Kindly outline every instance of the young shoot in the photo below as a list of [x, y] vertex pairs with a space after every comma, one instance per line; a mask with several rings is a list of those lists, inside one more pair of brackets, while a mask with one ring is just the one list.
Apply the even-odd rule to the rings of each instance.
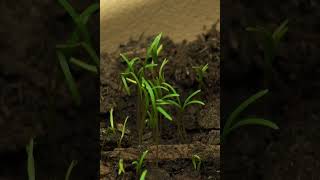
[[250, 27], [246, 28], [247, 31], [252, 32], [258, 33], [261, 37], [262, 38], [261, 42], [263, 47], [264, 52], [265, 68], [264, 68], [266, 79], [271, 78], [273, 69], [272, 68], [272, 64], [275, 58], [275, 55], [281, 41], [288, 30], [288, 20], [284, 20], [274, 31], [272, 31], [260, 26], [254, 27]]
[[253, 95], [243, 102], [231, 113], [227, 119], [227, 120], [223, 129], [221, 140], [223, 142], [230, 133], [231, 132], [236, 129], [243, 126], [248, 125], [258, 125], [268, 127], [276, 130], [280, 128], [276, 125], [276, 124], [269, 120], [261, 118], [247, 118], [239, 119], [239, 117], [240, 113], [244, 111], [248, 106], [256, 101], [268, 93], [268, 90], [263, 90]]
[[32, 138], [29, 143], [26, 147], [27, 155], [28, 159], [27, 160], [27, 165], [28, 179], [31, 180], [35, 180], [35, 165], [33, 151], [34, 144], [34, 140]]
[[73, 169], [77, 164], [77, 161], [73, 160], [69, 166], [67, 172], [65, 176], [65, 180], [69, 180], [71, 175], [71, 173]]
[[112, 107], [109, 112], [109, 119], [110, 127], [108, 127], [108, 131], [110, 131], [114, 134], [116, 134], [116, 128], [114, 126], [113, 109]]
[[123, 159], [120, 159], [118, 163], [118, 175], [120, 175], [125, 173], [124, 162], [123, 164]]
[[129, 116], [127, 116], [124, 122], [123, 126], [121, 130], [121, 136], [118, 142], [118, 147], [120, 148], [121, 147], [121, 143], [125, 133], [127, 120], [128, 120]]
[[148, 171], [145, 169], [142, 173], [140, 177], [140, 180], [145, 180], [145, 178], [147, 174]]
[[[34, 180], [36, 179], [35, 170], [35, 163], [33, 151], [34, 149], [34, 142], [33, 137], [27, 145], [26, 144], [27, 160], [27, 166], [28, 180]], [[69, 180], [71, 175], [71, 173], [74, 167], [75, 167], [77, 163], [78, 162], [73, 160], [69, 166], [65, 176], [65, 180]]]
[[[152, 79], [153, 81], [155, 78], [155, 73], [154, 68], [157, 67], [158, 60], [158, 56], [162, 49], [162, 45], [160, 45], [161, 33], [154, 39], [147, 51], [147, 55], [144, 62], [139, 58], [137, 57], [130, 60], [123, 54], [120, 54], [122, 58], [126, 63], [127, 67], [124, 73], [121, 74], [121, 78], [124, 88], [129, 95], [131, 94], [129, 83], [135, 85], [137, 90], [137, 124], [138, 136], [139, 144], [142, 144], [142, 139], [145, 123], [145, 122], [149, 107], [150, 105], [154, 109], [162, 109], [155, 106], [155, 98], [159, 98], [155, 94], [154, 88], [161, 88], [160, 86], [154, 85], [148, 78], [145, 71], [149, 70], [151, 71]], [[151, 113], [153, 122], [158, 119], [157, 114]], [[164, 62], [160, 68], [160, 74], [162, 70], [165, 63]], [[136, 67], [137, 63], [142, 66], [138, 69]]]
[[192, 158], [192, 162], [194, 169], [195, 170], [199, 172], [201, 167], [202, 160], [201, 159], [198, 155], [193, 155]]
[[201, 89], [204, 85], [204, 76], [206, 75], [208, 68], [208, 62], [207, 64], [198, 66], [193, 66], [192, 68], [196, 71], [197, 77], [196, 75], [196, 79], [199, 84], [199, 89]]
[[[192, 93], [186, 98], [184, 102], [180, 99], [180, 96], [176, 91], [171, 85], [167, 83], [163, 83], [163, 85], [167, 87], [172, 93], [167, 96], [164, 97], [164, 98], [157, 100], [157, 103], [163, 105], [173, 105], [177, 107], [179, 111], [178, 113], [177, 122], [178, 130], [178, 134], [181, 140], [184, 140], [186, 137], [186, 132], [184, 124], [182, 115], [183, 115], [187, 107], [194, 104], [205, 105], [205, 103], [199, 100], [193, 98], [202, 91], [200, 90], [198, 90]], [[176, 99], [174, 100], [170, 99], [172, 98]]]
[[135, 166], [136, 172], [136, 174], [138, 178], [141, 174], [142, 169], [144, 165], [144, 160], [147, 154], [148, 154], [148, 150], [144, 151], [142, 155], [141, 155], [139, 159], [131, 163]]

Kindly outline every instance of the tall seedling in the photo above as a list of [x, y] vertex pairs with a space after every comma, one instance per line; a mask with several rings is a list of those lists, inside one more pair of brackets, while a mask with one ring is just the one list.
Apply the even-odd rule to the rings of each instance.
[[264, 71], [266, 83], [265, 86], [267, 86], [273, 75], [273, 69], [272, 65], [275, 58], [276, 52], [279, 46], [281, 41], [288, 30], [288, 20], [286, 20], [281, 23], [281, 25], [277, 27], [274, 31], [271, 31], [265, 28], [260, 26], [254, 27], [249, 27], [245, 29], [250, 32], [254, 32], [258, 33], [261, 37], [261, 42], [263, 47], [264, 53], [264, 60], [265, 64]]
[[[96, 51], [94, 49], [91, 40], [90, 34], [86, 26], [88, 22], [90, 17], [98, 10], [100, 6], [98, 2], [91, 5], [81, 13], [76, 12], [76, 11], [67, 0], [58, 0], [61, 6], [66, 10], [73, 20], [75, 24], [75, 29], [68, 41], [64, 44], [56, 45], [57, 51], [57, 55], [59, 62], [61, 68], [66, 80], [69, 89], [73, 98], [77, 105], [79, 105], [81, 101], [80, 93], [79, 92], [73, 76], [71, 72], [71, 65], [79, 68], [94, 74], [99, 75], [99, 69], [100, 61]], [[87, 62], [73, 56], [73, 51], [77, 49], [77, 48], [81, 48], [88, 54], [89, 58], [92, 62]]]

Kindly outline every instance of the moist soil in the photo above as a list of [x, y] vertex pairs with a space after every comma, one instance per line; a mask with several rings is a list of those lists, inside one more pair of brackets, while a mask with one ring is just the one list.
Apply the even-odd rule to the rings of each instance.
[[[175, 124], [163, 119], [161, 121], [161, 136], [160, 145], [198, 144], [219, 145], [220, 122], [220, 34], [214, 25], [207, 33], [199, 35], [196, 41], [176, 44], [166, 37], [162, 38], [163, 49], [160, 59], [168, 58], [169, 62], [164, 69], [166, 80], [174, 85], [183, 98], [199, 88], [199, 84], [196, 79], [196, 71], [191, 67], [208, 64], [209, 68], [204, 78], [204, 84], [198, 97], [205, 102], [204, 106], [195, 105], [188, 108], [183, 116], [183, 120], [187, 130], [187, 140], [183, 142], [179, 140]], [[137, 57], [144, 57], [146, 49], [154, 37], [142, 37], [137, 40], [131, 40], [126, 44], [120, 46], [119, 50], [111, 54], [102, 54], [101, 62], [100, 111], [104, 113], [101, 123], [101, 147], [102, 151], [114, 151], [117, 146], [116, 142], [117, 138], [108, 137], [105, 133], [108, 122], [108, 111], [113, 107], [116, 124], [122, 124], [126, 116], [130, 116], [127, 125], [127, 133], [123, 141], [122, 147], [127, 148], [138, 148], [138, 146], [135, 122], [136, 106], [135, 95], [128, 96], [123, 89], [120, 77], [120, 73], [124, 71], [126, 67], [121, 61], [119, 54], [122, 53], [127, 54], [130, 58]], [[215, 158], [202, 159], [203, 167], [199, 173], [194, 172], [190, 156], [188, 159], [179, 159], [168, 161], [159, 161], [159, 168], [155, 168], [154, 163], [147, 163], [147, 166], [149, 179], [172, 179], [220, 179], [219, 157]], [[116, 177], [118, 159], [114, 160], [107, 157], [102, 159], [100, 172], [102, 179], [120, 179], [124, 177]], [[151, 130], [145, 129], [143, 145], [145, 146], [152, 145]], [[125, 162], [128, 169], [125, 179], [135, 179], [134, 170], [130, 162]], [[176, 113], [173, 108], [168, 110], [176, 117]]]

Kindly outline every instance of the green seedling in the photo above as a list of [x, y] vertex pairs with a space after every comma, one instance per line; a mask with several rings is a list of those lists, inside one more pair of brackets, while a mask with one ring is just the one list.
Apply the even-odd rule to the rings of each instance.
[[29, 143], [26, 147], [27, 154], [28, 158], [27, 161], [27, 165], [28, 179], [31, 180], [35, 180], [35, 165], [33, 151], [34, 144], [34, 140], [32, 138]]
[[121, 130], [121, 136], [118, 142], [118, 147], [120, 148], [121, 147], [121, 143], [125, 133], [127, 120], [128, 120], [129, 116], [127, 116], [124, 122], [123, 126]]
[[202, 91], [200, 90], [198, 90], [192, 93], [186, 98], [184, 102], [180, 99], [180, 95], [177, 92], [171, 85], [167, 83], [163, 83], [172, 93], [167, 96], [175, 98], [175, 100], [169, 99], [164, 98], [157, 101], [160, 104], [165, 105], [167, 104], [176, 106], [179, 110], [177, 119], [178, 133], [181, 140], [184, 140], [186, 136], [186, 132], [184, 124], [182, 115], [183, 115], [187, 107], [193, 104], [205, 105], [205, 103], [199, 100], [193, 98]]
[[146, 150], [146, 152], [145, 150], [141, 156], [140, 156], [139, 160], [137, 160], [131, 163], [135, 166], [136, 172], [136, 174], [138, 178], [141, 174], [142, 169], [144, 165], [144, 160], [147, 154], [148, 154], [148, 150]]
[[145, 180], [145, 178], [147, 174], [148, 171], [146, 170], [144, 170], [141, 175], [140, 178], [140, 180]]
[[123, 163], [123, 159], [120, 159], [118, 165], [118, 175], [124, 174], [125, 172], [124, 164]]
[[112, 132], [114, 134], [116, 134], [116, 130], [114, 126], [113, 110], [113, 109], [112, 107], [109, 112], [109, 117], [110, 127], [108, 127], [108, 130]]
[[274, 123], [272, 121], [261, 118], [249, 118], [239, 119], [239, 116], [241, 112], [242, 112], [251, 104], [268, 93], [268, 90], [262, 90], [255, 94], [250, 97], [239, 105], [230, 115], [227, 119], [226, 123], [223, 129], [221, 142], [222, 141], [223, 142], [226, 138], [229, 133], [238, 128], [247, 125], [258, 125], [268, 127], [276, 130], [280, 128]]
[[196, 73], [197, 74], [196, 79], [199, 84], [199, 89], [201, 89], [204, 85], [204, 77], [207, 72], [208, 68], [208, 62], [207, 64], [199, 66], [194, 66], [191, 68], [195, 69]]
[[67, 172], [65, 176], [65, 180], [69, 180], [71, 175], [71, 173], [73, 169], [77, 164], [77, 161], [73, 160], [69, 166]]
[[254, 32], [258, 33], [261, 36], [262, 40], [262, 44], [264, 52], [265, 68], [265, 78], [269, 78], [272, 74], [272, 64], [275, 58], [276, 51], [281, 41], [288, 30], [288, 20], [286, 20], [281, 23], [281, 25], [277, 27], [274, 31], [271, 31], [265, 28], [260, 26], [254, 27], [250, 27], [246, 28], [247, 31]]
[[[128, 83], [134, 84], [137, 89], [137, 124], [139, 144], [142, 144], [142, 137], [144, 129], [145, 123], [146, 118], [148, 113], [151, 126], [157, 129], [159, 116], [157, 115], [158, 111], [164, 112], [162, 107], [157, 107], [155, 103], [157, 98], [161, 95], [162, 97], [162, 92], [160, 93], [159, 89], [165, 89], [158, 84], [163, 76], [162, 72], [163, 68], [167, 61], [168, 60], [164, 60], [158, 73], [162, 75], [156, 80], [154, 68], [158, 66], [158, 56], [162, 49], [162, 45], [159, 45], [161, 37], [161, 32], [154, 40], [151, 44], [147, 51], [147, 55], [144, 61], [137, 57], [130, 60], [123, 54], [120, 55], [127, 65], [125, 72], [121, 74], [121, 79], [123, 84], [126, 91], [129, 95], [132, 94]], [[146, 73], [147, 70], [151, 70], [152, 80], [149, 80]], [[137, 71], [136, 68], [139, 64], [141, 66]], [[152, 110], [147, 113], [150, 105]]]
[[192, 158], [192, 162], [194, 169], [195, 170], [199, 172], [201, 167], [202, 160], [201, 159], [198, 155], [193, 155]]
[[[27, 160], [27, 166], [28, 180], [34, 180], [36, 179], [35, 172], [35, 162], [33, 152], [34, 146], [34, 142], [33, 138], [32, 138], [29, 143], [26, 147], [27, 155], [28, 159]], [[74, 167], [76, 166], [77, 162], [73, 160], [69, 166], [65, 176], [65, 180], [69, 180], [70, 178], [71, 173]]]
[[[90, 34], [86, 26], [89, 19], [99, 8], [99, 3], [95, 3], [91, 5], [81, 13], [76, 12], [76, 11], [67, 0], [58, 0], [59, 4], [66, 10], [73, 20], [76, 27], [74, 31], [69, 39], [66, 44], [61, 44], [56, 46], [59, 63], [66, 80], [66, 82], [73, 98], [77, 105], [79, 105], [81, 101], [80, 93], [79, 92], [74, 78], [71, 72], [70, 65], [74, 66], [97, 75], [99, 74], [99, 69], [100, 61], [98, 56], [92, 45], [91, 40]], [[90, 63], [79, 59], [72, 56], [72, 52], [77, 48], [83, 48], [87, 53], [92, 62]]]

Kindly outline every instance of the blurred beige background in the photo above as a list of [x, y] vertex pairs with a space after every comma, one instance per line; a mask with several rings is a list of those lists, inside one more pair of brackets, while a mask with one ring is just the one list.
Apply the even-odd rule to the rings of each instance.
[[101, 0], [100, 19], [100, 39], [101, 54], [108, 52], [109, 53], [115, 51], [121, 43], [126, 43], [130, 38], [137, 39], [143, 33], [146, 35], [153, 35], [163, 31], [165, 36], [171, 37], [174, 41], [178, 42], [184, 39], [190, 40], [194, 40], [198, 34], [205, 31], [204, 26], [208, 28], [220, 19], [220, 0]]

